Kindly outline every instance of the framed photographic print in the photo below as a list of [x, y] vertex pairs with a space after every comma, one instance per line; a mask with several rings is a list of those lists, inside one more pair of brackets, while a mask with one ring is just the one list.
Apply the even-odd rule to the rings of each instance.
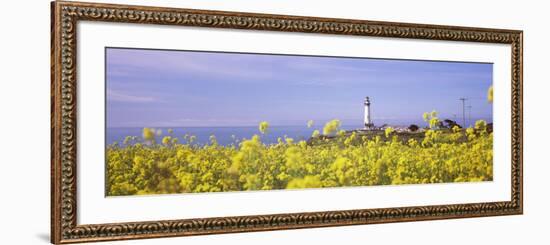
[[481, 28], [183, 9], [57, 1], [52, 3], [52, 156], [51, 243], [69, 243], [351, 225], [519, 214], [523, 213], [522, 178], [522, 31]]

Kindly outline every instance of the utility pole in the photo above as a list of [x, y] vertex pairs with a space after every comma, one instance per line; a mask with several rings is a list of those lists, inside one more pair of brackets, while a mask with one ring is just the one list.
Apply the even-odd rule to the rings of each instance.
[[465, 110], [465, 101], [468, 99], [466, 98], [460, 98], [458, 99], [462, 101], [463, 121], [463, 128], [466, 128]]
[[472, 106], [470, 104], [468, 107], [467, 105], [468, 111], [468, 123], [472, 123], [471, 118], [471, 110]]

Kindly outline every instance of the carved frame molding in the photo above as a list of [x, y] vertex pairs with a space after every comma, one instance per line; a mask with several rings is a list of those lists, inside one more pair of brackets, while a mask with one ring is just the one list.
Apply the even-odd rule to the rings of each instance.
[[[51, 4], [52, 21], [51, 60], [51, 243], [67, 243], [163, 237], [304, 228], [366, 224], [520, 214], [523, 212], [523, 106], [522, 100], [523, 31], [419, 24], [278, 15], [152, 7], [57, 1]], [[130, 23], [172, 25], [274, 31], [366, 36], [494, 43], [511, 44], [512, 112], [511, 146], [512, 150], [511, 173], [511, 201], [478, 203], [334, 211], [209, 218], [82, 225], [77, 224], [77, 136], [77, 43], [77, 25], [79, 21], [121, 22]]]

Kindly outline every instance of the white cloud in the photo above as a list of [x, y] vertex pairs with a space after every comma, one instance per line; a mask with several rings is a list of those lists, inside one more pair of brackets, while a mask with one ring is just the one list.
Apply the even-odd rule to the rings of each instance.
[[113, 101], [124, 102], [131, 102], [136, 103], [149, 102], [158, 101], [158, 99], [154, 97], [150, 96], [143, 96], [131, 95], [118, 92], [117, 92], [110, 89], [108, 90], [107, 91], [107, 100]]

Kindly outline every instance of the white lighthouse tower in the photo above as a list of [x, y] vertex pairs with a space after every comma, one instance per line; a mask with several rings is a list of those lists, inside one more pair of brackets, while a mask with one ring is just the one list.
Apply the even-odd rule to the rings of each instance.
[[365, 129], [372, 129], [374, 126], [371, 119], [370, 102], [368, 95], [365, 99], [364, 104], [364, 123]]

